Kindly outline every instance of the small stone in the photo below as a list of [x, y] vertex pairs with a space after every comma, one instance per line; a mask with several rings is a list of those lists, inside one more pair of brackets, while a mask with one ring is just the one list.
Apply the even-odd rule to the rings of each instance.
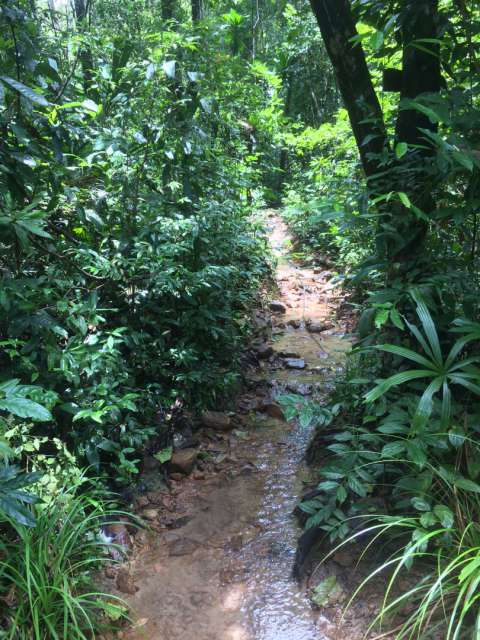
[[327, 329], [327, 325], [325, 323], [319, 322], [310, 322], [307, 324], [307, 328], [310, 333], [320, 333]]
[[139, 589], [136, 584], [132, 576], [127, 569], [120, 569], [117, 575], [116, 584], [118, 589], [123, 593], [132, 595], [136, 593]]
[[287, 326], [289, 326], [295, 329], [299, 329], [301, 325], [301, 324], [300, 320], [296, 319], [292, 319], [287, 322]]
[[160, 512], [156, 509], [152, 509], [148, 508], [150, 509], [144, 509], [141, 513], [142, 517], [145, 519], [149, 521], [153, 521], [157, 519]]
[[219, 431], [229, 431], [234, 428], [230, 416], [222, 412], [212, 411], [205, 411], [202, 415], [202, 424], [207, 427]]
[[281, 408], [277, 403], [272, 402], [264, 405], [261, 407], [262, 412], [273, 418], [278, 420], [285, 421], [285, 417]]
[[198, 455], [197, 449], [187, 448], [173, 452], [170, 462], [170, 469], [175, 472], [178, 472], [182, 474], [189, 475], [193, 471]]
[[286, 312], [286, 306], [281, 301], [275, 300], [270, 302], [269, 307], [272, 312], [277, 313], [285, 314]]
[[304, 360], [303, 359], [295, 358], [286, 358], [284, 361], [286, 367], [290, 369], [296, 369], [301, 370], [305, 369], [306, 365]]
[[265, 343], [265, 344], [260, 345], [256, 350], [257, 357], [260, 359], [265, 360], [269, 359], [274, 353], [274, 348], [270, 345]]
[[178, 472], [174, 472], [170, 474], [170, 478], [176, 482], [179, 482], [183, 480], [184, 476], [184, 474]]

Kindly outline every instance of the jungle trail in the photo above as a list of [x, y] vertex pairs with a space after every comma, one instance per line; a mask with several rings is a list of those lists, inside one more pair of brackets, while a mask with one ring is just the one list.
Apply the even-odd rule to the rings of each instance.
[[0, 0], [0, 640], [339, 640], [478, 640], [480, 636], [480, 334], [478, 230], [480, 199], [480, 6], [476, 0], [24, 0]]

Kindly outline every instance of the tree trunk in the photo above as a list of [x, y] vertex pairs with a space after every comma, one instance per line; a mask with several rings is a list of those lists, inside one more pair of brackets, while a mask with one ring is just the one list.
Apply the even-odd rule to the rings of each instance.
[[201, 0], [191, 0], [191, 11], [192, 23], [195, 24], [201, 19], [202, 15], [202, 9]]
[[166, 22], [172, 20], [174, 17], [174, 6], [175, 0], [162, 0], [161, 9], [161, 16], [163, 21]]
[[[94, 66], [92, 53], [90, 47], [82, 43], [80, 46], [81, 47], [79, 57], [82, 70], [84, 91], [87, 96], [91, 98], [98, 97], [93, 87], [93, 72]], [[88, 14], [88, 7], [85, 0], [74, 0], [75, 15], [77, 22], [78, 30], [84, 33], [86, 31]]]
[[[381, 167], [378, 160], [388, 145], [382, 111], [372, 81], [363, 49], [358, 41], [350, 0], [310, 0], [324, 40], [350, 120], [371, 194], [376, 195], [393, 191], [407, 193], [412, 204], [428, 215], [436, 208], [429, 171], [429, 149], [418, 149], [418, 145], [425, 146], [425, 135], [420, 129], [435, 130], [435, 126], [426, 115], [415, 109], [399, 108], [396, 126], [396, 140], [413, 146], [400, 161], [393, 160]], [[421, 94], [438, 92], [441, 84], [439, 46], [435, 41], [438, 37], [438, 0], [403, 0], [400, 17], [402, 34], [403, 66], [400, 77], [401, 100], [416, 100]], [[377, 251], [386, 258], [406, 264], [421, 251], [428, 228], [428, 222], [420, 220], [399, 202], [393, 201], [384, 206], [379, 204], [380, 219], [377, 234]]]
[[381, 107], [374, 89], [361, 43], [351, 42], [358, 34], [348, 0], [309, 0], [317, 19], [327, 51], [333, 66], [341, 94], [348, 113], [365, 173], [368, 178], [378, 172], [378, 157], [387, 145], [387, 139]]
[[[401, 99], [414, 99], [424, 93], [439, 93], [441, 81], [440, 62], [440, 52], [439, 45], [430, 41], [438, 38], [438, 0], [404, 0], [404, 9], [402, 14], [403, 63], [402, 74]], [[424, 134], [418, 129], [436, 130], [436, 125], [432, 124], [428, 116], [415, 109], [401, 109], [398, 116], [396, 130], [397, 141], [416, 145], [424, 143]]]

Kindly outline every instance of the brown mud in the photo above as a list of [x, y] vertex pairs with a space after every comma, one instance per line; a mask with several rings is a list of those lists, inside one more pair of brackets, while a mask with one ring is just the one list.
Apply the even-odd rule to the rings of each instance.
[[[338, 602], [323, 610], [313, 609], [306, 589], [299, 586], [291, 576], [299, 529], [292, 513], [305, 484], [311, 480], [311, 472], [303, 462], [312, 431], [283, 421], [274, 397], [286, 392], [324, 399], [341, 369], [349, 343], [343, 336], [346, 327], [335, 317], [341, 298], [328, 269], [305, 269], [288, 259], [291, 240], [284, 224], [274, 211], [268, 211], [266, 217], [270, 241], [278, 262], [276, 276], [278, 291], [272, 313], [258, 313], [259, 336], [254, 344], [245, 393], [237, 401], [235, 429], [225, 432], [203, 429], [198, 447], [200, 452], [196, 469], [188, 476], [175, 475], [171, 490], [149, 491], [140, 503], [141, 514], [151, 522], [152, 534], [138, 534], [132, 560], [123, 571], [122, 593], [131, 608], [133, 623], [120, 636], [134, 640], [315, 640], [355, 639], [361, 637], [358, 621], [350, 616], [340, 623], [341, 610], [347, 596], [337, 588]], [[348, 583], [351, 559], [326, 565], [325, 576], [337, 572], [341, 583]], [[371, 613], [368, 603], [362, 603], [359, 619]]]

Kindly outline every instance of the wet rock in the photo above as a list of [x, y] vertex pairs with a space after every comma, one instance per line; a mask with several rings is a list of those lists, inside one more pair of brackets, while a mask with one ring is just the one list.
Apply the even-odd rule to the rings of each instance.
[[286, 385], [287, 390], [299, 395], [306, 396], [313, 394], [313, 385], [311, 384], [297, 382], [293, 381]]
[[207, 427], [219, 431], [230, 431], [233, 427], [232, 421], [230, 416], [225, 413], [221, 412], [211, 411], [205, 411], [202, 415], [202, 424]]
[[257, 356], [259, 359], [266, 360], [270, 358], [274, 353], [274, 350], [272, 346], [266, 343], [261, 345], [256, 349]]
[[272, 402], [264, 404], [261, 408], [261, 411], [269, 416], [278, 420], [285, 421], [285, 417], [281, 408], [279, 404]]
[[320, 333], [329, 328], [328, 324], [327, 324], [323, 322], [313, 322], [313, 321], [307, 323], [307, 328], [310, 333]]
[[180, 538], [175, 540], [169, 544], [169, 555], [173, 557], [177, 557], [191, 554], [197, 549], [198, 543], [188, 538]]
[[145, 509], [141, 512], [141, 516], [145, 519], [149, 521], [153, 521], [157, 519], [160, 512], [156, 509], [147, 508], [149, 509]]
[[119, 591], [130, 595], [134, 595], [139, 589], [135, 583], [134, 578], [126, 568], [121, 568], [118, 572], [116, 580], [116, 585]]
[[300, 357], [301, 357], [299, 353], [294, 351], [282, 350], [283, 351], [279, 351], [277, 355], [282, 358], [287, 358], [300, 359]]
[[306, 368], [306, 364], [304, 360], [300, 358], [285, 358], [284, 361], [285, 366], [290, 369], [302, 370]]
[[258, 395], [250, 394], [245, 394], [238, 400], [237, 404], [238, 410], [244, 412], [248, 412], [259, 408], [264, 398]]
[[173, 453], [170, 462], [170, 470], [186, 475], [189, 475], [193, 470], [198, 456], [198, 452], [196, 449], [188, 448], [175, 451]]
[[179, 482], [183, 480], [184, 478], [184, 474], [179, 472], [174, 472], [170, 474], [170, 478], [176, 482]]
[[289, 326], [295, 329], [299, 329], [301, 327], [301, 323], [300, 320], [294, 319], [292, 319], [287, 322], [287, 326]]
[[286, 312], [286, 306], [281, 301], [275, 300], [270, 302], [269, 307], [272, 312], [277, 313], [285, 314]]

